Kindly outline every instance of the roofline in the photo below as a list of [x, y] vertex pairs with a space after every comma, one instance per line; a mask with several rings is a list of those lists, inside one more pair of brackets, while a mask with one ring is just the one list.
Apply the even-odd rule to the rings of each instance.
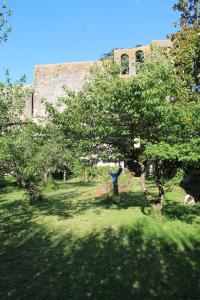
[[72, 65], [81, 64], [93, 64], [101, 62], [101, 60], [96, 60], [98, 61], [88, 61], [72, 62], [59, 63], [51, 64], [43, 64], [35, 65], [34, 68], [41, 67], [55, 66], [62, 65], [70, 65], [74, 64]]

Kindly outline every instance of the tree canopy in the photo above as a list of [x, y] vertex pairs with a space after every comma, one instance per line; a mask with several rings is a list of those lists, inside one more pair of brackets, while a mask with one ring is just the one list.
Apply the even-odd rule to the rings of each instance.
[[199, 27], [200, 25], [200, 1], [198, 0], [178, 0], [178, 2], [174, 4], [174, 10], [176, 10], [180, 12], [180, 25], [182, 26], [186, 26]]
[[11, 31], [11, 27], [6, 23], [8, 23], [8, 19], [11, 15], [12, 14], [12, 10], [8, 8], [7, 7], [6, 1], [0, 1], [0, 44], [6, 41], [8, 37], [8, 35]]
[[[52, 107], [49, 111], [51, 117], [54, 123], [61, 128], [62, 132], [68, 137], [70, 136], [74, 149], [78, 149], [80, 156], [91, 161], [104, 160], [102, 161], [134, 160], [140, 162], [152, 161], [159, 167], [162, 160], [174, 161], [175, 160], [179, 163], [183, 162], [185, 155], [182, 147], [190, 149], [189, 145], [198, 136], [199, 130], [198, 113], [199, 115], [199, 101], [194, 96], [184, 79], [179, 76], [175, 69], [174, 62], [166, 52], [155, 50], [149, 56], [145, 58], [143, 63], [138, 66], [138, 72], [136, 77], [124, 78], [120, 73], [120, 66], [110, 63], [106, 63], [101, 67], [97, 67], [93, 69], [89, 78], [82, 91], [75, 93], [67, 92], [67, 96], [62, 99], [63, 108], [61, 112]], [[189, 161], [196, 151], [196, 157], [200, 157], [196, 143], [191, 151]]]

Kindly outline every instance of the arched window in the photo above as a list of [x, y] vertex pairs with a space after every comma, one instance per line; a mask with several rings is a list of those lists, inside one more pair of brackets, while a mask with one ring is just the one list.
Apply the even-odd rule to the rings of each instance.
[[121, 74], [126, 75], [130, 74], [129, 73], [129, 56], [127, 54], [123, 54], [121, 57]]
[[143, 63], [144, 61], [144, 52], [141, 50], [140, 50], [136, 52], [136, 63]]

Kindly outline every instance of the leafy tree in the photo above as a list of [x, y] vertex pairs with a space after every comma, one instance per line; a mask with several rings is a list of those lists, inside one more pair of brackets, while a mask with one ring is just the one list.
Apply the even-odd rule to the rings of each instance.
[[51, 177], [52, 173], [59, 172], [63, 172], [63, 179], [66, 180], [66, 174], [80, 174], [80, 170], [82, 170], [81, 166], [81, 162], [79, 158], [76, 153], [72, 152], [71, 145], [59, 128], [54, 124], [46, 124], [43, 128], [43, 143], [39, 150], [37, 154], [36, 159], [42, 169], [42, 174], [43, 172], [46, 182], [50, 176]]
[[174, 143], [170, 145], [156, 145], [158, 151], [163, 154], [162, 150], [167, 148], [172, 150], [165, 152], [170, 157], [171, 152], [171, 159], [176, 159], [181, 165], [182, 170], [186, 172], [189, 169], [200, 168], [199, 161], [199, 152], [198, 148], [199, 142], [199, 131], [200, 133], [199, 121], [200, 93], [199, 95], [200, 85], [200, 43], [199, 12], [200, 0], [180, 0], [174, 5], [174, 9], [179, 11], [181, 14], [179, 23], [181, 28], [178, 32], [172, 35], [173, 45], [171, 54], [175, 63], [175, 68], [177, 73], [187, 84], [191, 91], [190, 94], [190, 99], [191, 103], [185, 103], [183, 110], [179, 106], [179, 111], [181, 111], [182, 118], [187, 125], [185, 129], [186, 135], [177, 134], [180, 138], [177, 143]]
[[11, 16], [12, 12], [11, 10], [7, 8], [7, 6], [6, 1], [0, 1], [0, 44], [6, 41], [8, 37], [8, 35], [11, 31], [11, 27], [9, 26], [7, 26], [8, 18]]
[[178, 0], [178, 1], [174, 6], [173, 8], [181, 13], [180, 20], [180, 25], [183, 26], [188, 26], [199, 27], [200, 25], [200, 1], [198, 0]]
[[[16, 128], [21, 128], [22, 124], [22, 117], [24, 109], [25, 101], [25, 100], [29, 95], [29, 90], [23, 88], [22, 84], [14, 85], [10, 85], [0, 83], [0, 121], [1, 119], [0, 128], [0, 142], [8, 137], [9, 132], [12, 131], [13, 128], [18, 127]], [[1, 161], [0, 168], [0, 178], [3, 178], [3, 176], [6, 172], [5, 167], [5, 163], [2, 159]]]
[[[174, 108], [175, 103], [186, 101], [189, 97], [189, 91], [175, 71], [173, 61], [169, 60], [168, 55], [155, 51], [139, 66], [138, 74], [136, 77], [124, 78], [120, 75], [120, 67], [113, 64], [106, 64], [102, 67], [94, 69], [83, 90], [76, 94], [70, 92], [62, 101], [65, 106], [61, 112], [54, 112], [53, 120], [58, 123], [64, 134], [68, 137], [71, 135], [71, 140], [75, 148], [79, 149], [80, 156], [88, 158], [88, 160], [93, 159], [106, 161], [133, 160], [137, 161], [145, 166], [146, 158], [141, 156], [149, 142], [154, 143], [158, 143], [161, 141], [170, 142], [174, 137], [177, 132], [176, 128], [185, 128], [183, 123], [179, 124], [181, 119], [175, 116], [177, 112]], [[138, 138], [140, 142], [140, 147], [138, 147]]]
[[47, 124], [41, 125], [30, 122], [24, 123], [19, 126], [15, 126], [0, 137], [0, 165], [2, 166], [4, 173], [10, 174], [16, 178], [21, 187], [25, 189], [31, 202], [34, 203], [41, 199], [41, 193], [39, 187], [39, 183], [44, 177], [48, 178], [51, 173], [59, 171], [68, 171], [73, 172], [77, 171], [80, 166], [80, 163], [75, 154], [70, 151], [71, 150], [67, 145], [67, 141], [63, 139], [62, 133]]
[[194, 91], [198, 91], [200, 87], [200, 28], [195, 28], [183, 27], [182, 30], [173, 35], [173, 45], [172, 54], [175, 62], [175, 66], [177, 71], [179, 75], [186, 80], [188, 85]]
[[[144, 134], [141, 132], [141, 144], [144, 143], [144, 152], [146, 156], [141, 155], [140, 160], [146, 161], [151, 160], [155, 166], [155, 176], [161, 199], [164, 193], [163, 181], [165, 165], [168, 164], [168, 168], [174, 168], [175, 163], [185, 169], [189, 165], [196, 160], [195, 164], [197, 165], [199, 154], [198, 147], [192, 147], [191, 142], [195, 140], [198, 136], [200, 131], [199, 122], [199, 104], [198, 97], [193, 97], [185, 84], [181, 79], [174, 71], [173, 63], [171, 66], [171, 74], [175, 73], [176, 80], [173, 79], [174, 84], [179, 90], [182, 85], [182, 92], [177, 90], [177, 95], [173, 90], [173, 86], [165, 81], [164, 86], [160, 80], [161, 86], [156, 87], [156, 79], [160, 78], [159, 73], [153, 75], [151, 69], [145, 67], [146, 63], [142, 66], [142, 73], [140, 72], [138, 79], [145, 70], [145, 76], [148, 75], [149, 87], [143, 91], [148, 91], [147, 102], [149, 102], [152, 92], [154, 92], [154, 102], [159, 92], [157, 89], [164, 89], [170, 97], [166, 95], [163, 98], [164, 102], [157, 102], [152, 115], [155, 119], [155, 121], [150, 119], [148, 113], [143, 121], [143, 127], [146, 119], [149, 124], [155, 123], [155, 128], [150, 128], [149, 133], [148, 132], [148, 127], [146, 126], [147, 130], [144, 130]], [[184, 149], [190, 149], [190, 154], [183, 157]], [[161, 115], [158, 114], [156, 119], [156, 112], [160, 112]], [[151, 114], [152, 109], [146, 110]], [[171, 86], [172, 90], [167, 90]], [[174, 76], [170, 76], [171, 80]], [[163, 90], [161, 96], [164, 95]], [[155, 129], [155, 135], [153, 136], [154, 131]], [[152, 157], [148, 155], [151, 153]]]
[[200, 101], [196, 98], [190, 99], [187, 101], [179, 101], [173, 104], [171, 108], [173, 113], [169, 114], [172, 118], [170, 126], [170, 121], [165, 124], [171, 127], [168, 139], [161, 139], [156, 142], [148, 141], [144, 153], [142, 154], [146, 159], [154, 162], [156, 169], [156, 178], [158, 185], [160, 188], [160, 196], [163, 196], [164, 192], [163, 185], [163, 181], [165, 173], [165, 167], [167, 161], [167, 167], [173, 170], [172, 174], [174, 177], [168, 185], [172, 185], [180, 182], [189, 168], [197, 169], [200, 168], [200, 151], [199, 144], [200, 120], [199, 116], [200, 112]]
[[104, 53], [101, 57], [100, 60], [109, 60], [114, 61], [114, 50], [117, 50], [119, 48], [115, 48], [113, 49], [112, 49], [108, 52]]
[[18, 84], [10, 85], [0, 83], [0, 117], [1, 121], [0, 126], [0, 135], [3, 134], [13, 126], [20, 123], [22, 120], [21, 116], [22, 117], [24, 109], [26, 99], [29, 97], [31, 91], [28, 89], [24, 88], [22, 84]]
[[15, 177], [21, 186], [25, 188], [31, 201], [33, 202], [39, 200], [41, 196], [38, 187], [38, 181], [41, 175], [41, 166], [37, 163], [36, 155], [43, 141], [40, 128], [36, 124], [28, 123], [21, 126], [16, 126], [10, 129], [7, 133], [2, 135], [0, 141], [0, 162], [3, 167], [5, 172]]
[[200, 87], [200, 9], [200, 0], [180, 0], [174, 5], [174, 9], [179, 11], [181, 14], [180, 18], [180, 22], [181, 29], [176, 33], [171, 36], [173, 41], [173, 45], [172, 54], [175, 61], [175, 65], [178, 73], [182, 77], [187, 80], [187, 84], [193, 89], [191, 90], [198, 91]]

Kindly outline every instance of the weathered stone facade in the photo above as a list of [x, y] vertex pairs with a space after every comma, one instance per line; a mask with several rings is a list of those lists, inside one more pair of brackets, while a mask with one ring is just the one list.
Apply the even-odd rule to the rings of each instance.
[[63, 96], [65, 94], [62, 86], [66, 86], [69, 90], [76, 91], [80, 90], [83, 86], [86, 79], [89, 74], [91, 67], [97, 64], [101, 64], [101, 62], [81, 62], [79, 63], [67, 63], [51, 65], [46, 65], [36, 66], [34, 70], [34, 93], [33, 102], [34, 100], [33, 114], [35, 117], [40, 116], [45, 114], [44, 106], [41, 104], [42, 99], [46, 99], [48, 102], [55, 103], [57, 102], [59, 97]]
[[[95, 65], [102, 65], [103, 61], [96, 61], [94, 62], [82, 62], [68, 63], [48, 65], [40, 65], [35, 67], [34, 71], [34, 75], [33, 90], [34, 90], [33, 97], [29, 99], [30, 103], [27, 104], [26, 113], [27, 117], [32, 116], [36, 118], [45, 116], [45, 110], [42, 101], [44, 99], [52, 103], [56, 103], [59, 97], [63, 96], [64, 94], [63, 86], [66, 86], [69, 90], [76, 91], [81, 90], [84, 84], [86, 79], [90, 72], [91, 67]], [[136, 73], [136, 68], [135, 68], [137, 57], [137, 53], [141, 52], [145, 56], [149, 54], [151, 50], [151, 46], [156, 47], [161, 47], [170, 48], [172, 44], [170, 40], [163, 40], [159, 41], [152, 41], [151, 45], [125, 49], [118, 49], [114, 51], [114, 60], [120, 64], [123, 54], [127, 56], [129, 61], [129, 65], [128, 76], [134, 76]]]

